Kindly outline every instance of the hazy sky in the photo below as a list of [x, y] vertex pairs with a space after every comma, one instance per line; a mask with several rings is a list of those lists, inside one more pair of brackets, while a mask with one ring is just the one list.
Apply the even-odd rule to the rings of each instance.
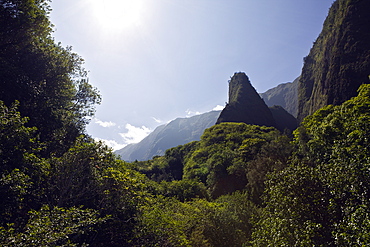
[[85, 59], [85, 67], [89, 72], [90, 83], [98, 88], [103, 97], [102, 104], [97, 107], [96, 118], [91, 121], [87, 131], [95, 138], [105, 140], [114, 148], [120, 148], [129, 143], [138, 142], [157, 126], [179, 117], [184, 117], [209, 111], [217, 107], [224, 106], [228, 95], [228, 81], [235, 72], [244, 71], [258, 92], [263, 92], [281, 83], [293, 81], [300, 74], [303, 63], [303, 57], [307, 55], [314, 41], [317, 37], [333, 0], [53, 0], [52, 7], [51, 20], [55, 27], [54, 39], [64, 46], [72, 46], [74, 51]]

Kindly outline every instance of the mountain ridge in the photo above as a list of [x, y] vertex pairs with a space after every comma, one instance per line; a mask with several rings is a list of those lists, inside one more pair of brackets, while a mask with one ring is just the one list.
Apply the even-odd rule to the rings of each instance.
[[164, 155], [164, 152], [168, 149], [176, 146], [185, 144], [192, 141], [199, 140], [205, 129], [210, 127], [215, 124], [220, 111], [212, 111], [186, 118], [177, 118], [166, 124], [158, 126], [156, 129], [141, 141], [135, 144], [131, 144], [119, 150], [115, 151], [123, 160], [128, 161], [136, 161], [134, 160], [142, 161], [151, 159], [154, 156], [159, 156]]

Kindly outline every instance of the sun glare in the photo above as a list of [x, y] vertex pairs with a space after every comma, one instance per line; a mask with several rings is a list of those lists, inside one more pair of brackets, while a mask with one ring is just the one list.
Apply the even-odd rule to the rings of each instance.
[[99, 26], [107, 30], [112, 30], [116, 31], [131, 28], [140, 25], [142, 20], [143, 16], [144, 5], [142, 0], [94, 0], [91, 5], [93, 13], [93, 17]]

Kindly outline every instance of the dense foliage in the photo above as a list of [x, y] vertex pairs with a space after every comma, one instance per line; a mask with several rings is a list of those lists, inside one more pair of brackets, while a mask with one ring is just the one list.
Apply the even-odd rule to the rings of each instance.
[[361, 85], [358, 96], [338, 106], [327, 106], [306, 118], [294, 133], [293, 139], [282, 134], [274, 128], [237, 123], [220, 123], [206, 130], [200, 140], [166, 150], [165, 156], [159, 156], [147, 161], [127, 163], [118, 159], [109, 148], [86, 135], [84, 128], [89, 116], [93, 115], [93, 104], [99, 102], [99, 95], [89, 84], [81, 66], [82, 61], [77, 55], [55, 43], [50, 35], [51, 27], [47, 17], [48, 6], [44, 0], [12, 1], [0, 0], [0, 65], [0, 246], [367, 246], [370, 241], [370, 168], [370, 85]]
[[364, 246], [369, 244], [369, 221], [370, 213], [369, 209], [370, 185], [369, 181], [370, 155], [369, 143], [370, 125], [370, 85], [362, 85], [359, 90], [359, 95], [339, 106], [328, 106], [323, 108], [305, 119], [300, 128], [296, 129], [294, 142], [296, 149], [291, 163], [284, 171], [272, 173], [267, 184], [266, 199], [267, 207], [262, 211], [255, 237], [255, 246], [261, 246], [267, 245], [292, 246], [302, 244], [320, 246], [347, 246], [353, 244]]

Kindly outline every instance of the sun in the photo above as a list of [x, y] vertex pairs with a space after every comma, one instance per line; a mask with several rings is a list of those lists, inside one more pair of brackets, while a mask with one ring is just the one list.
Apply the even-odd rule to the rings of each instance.
[[90, 7], [92, 8], [92, 12], [94, 20], [94, 22], [102, 28], [108, 31], [111, 30], [115, 31], [128, 29], [129, 28], [133, 28], [141, 24], [142, 20], [143, 20], [144, 4], [142, 0], [92, 0]]

